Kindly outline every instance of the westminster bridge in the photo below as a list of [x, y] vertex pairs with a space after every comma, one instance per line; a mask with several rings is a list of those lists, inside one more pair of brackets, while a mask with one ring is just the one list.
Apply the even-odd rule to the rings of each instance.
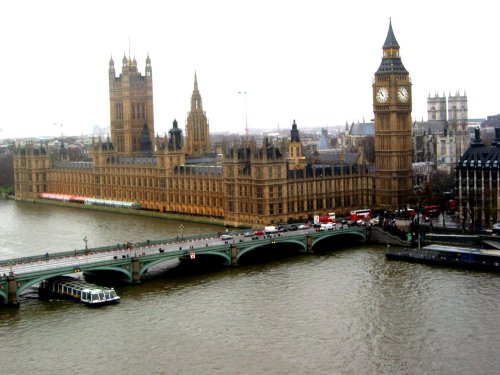
[[132, 283], [140, 282], [142, 275], [151, 267], [170, 260], [182, 259], [201, 263], [216, 258], [220, 263], [230, 266], [237, 266], [242, 257], [258, 250], [275, 251], [286, 249], [304, 253], [313, 253], [323, 246], [320, 245], [364, 243], [367, 238], [367, 229], [363, 226], [322, 231], [310, 229], [247, 237], [242, 233], [231, 232], [232, 239], [223, 240], [218, 236], [204, 236], [178, 237], [168, 240], [150, 241], [63, 252], [0, 261], [0, 302], [12, 306], [17, 306], [20, 295], [29, 288], [47, 279], [63, 275], [84, 272], [106, 272]]

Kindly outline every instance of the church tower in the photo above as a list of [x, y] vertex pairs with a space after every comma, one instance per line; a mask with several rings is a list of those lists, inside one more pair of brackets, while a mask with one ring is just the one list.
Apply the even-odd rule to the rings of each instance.
[[301, 144], [298, 128], [295, 120], [293, 120], [292, 129], [290, 133], [291, 137], [288, 143], [288, 153], [289, 155], [288, 160], [289, 164], [289, 168], [295, 170], [299, 170], [303, 169], [307, 166], [307, 162], [303, 154], [302, 149], [302, 142]]
[[110, 58], [108, 71], [109, 77], [109, 86], [111, 129], [111, 139], [115, 149], [120, 154], [131, 155], [149, 153], [153, 151], [151, 147], [154, 135], [153, 97], [151, 61], [148, 54], [146, 61], [145, 75], [144, 76], [137, 70], [137, 60], [124, 56], [122, 62], [122, 72], [117, 78], [115, 75], [114, 60]]
[[446, 102], [446, 98], [443, 93], [443, 96], [438, 96], [437, 91], [434, 97], [428, 96], [427, 102], [428, 110], [428, 121], [446, 121], [446, 113], [447, 109]]
[[376, 191], [376, 208], [395, 209], [405, 207], [412, 192], [412, 156], [413, 152], [411, 115], [412, 107], [411, 82], [408, 72], [403, 65], [399, 53], [399, 46], [394, 35], [391, 22], [383, 48], [383, 55], [381, 63], [375, 75], [373, 86], [373, 102], [375, 125]]
[[451, 130], [455, 133], [456, 161], [458, 162], [463, 154], [468, 149], [470, 142], [470, 135], [467, 127], [468, 119], [467, 97], [465, 91], [462, 96], [458, 90], [454, 96], [450, 94], [448, 98], [448, 120]]
[[191, 100], [191, 110], [188, 114], [186, 126], [186, 151], [189, 156], [201, 156], [210, 153], [210, 141], [208, 120], [204, 111], [203, 110], [201, 95], [198, 89], [197, 77], [195, 72], [194, 83], [194, 87]]

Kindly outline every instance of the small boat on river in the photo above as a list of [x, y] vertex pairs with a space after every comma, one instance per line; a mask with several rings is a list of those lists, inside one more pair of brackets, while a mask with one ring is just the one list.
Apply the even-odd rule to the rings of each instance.
[[118, 303], [120, 298], [113, 288], [103, 287], [92, 284], [85, 281], [66, 276], [62, 276], [54, 279], [45, 280], [40, 284], [39, 291], [40, 295], [48, 295], [53, 294], [62, 296], [69, 299], [75, 300], [89, 306], [95, 306]]

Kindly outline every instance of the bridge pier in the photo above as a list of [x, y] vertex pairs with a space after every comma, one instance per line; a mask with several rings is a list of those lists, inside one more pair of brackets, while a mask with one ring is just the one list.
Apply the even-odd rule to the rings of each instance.
[[135, 283], [140, 283], [140, 269], [139, 258], [136, 256], [135, 255], [132, 259], [132, 282]]
[[306, 236], [306, 249], [307, 253], [314, 253], [312, 243], [313, 245], [313, 239], [310, 233], [309, 232]]
[[234, 266], [238, 266], [237, 258], [239, 251], [238, 247], [236, 244], [232, 244], [230, 245], [231, 257], [231, 265]]
[[7, 305], [13, 307], [18, 307], [19, 303], [17, 297], [17, 283], [16, 278], [15, 276], [11, 274], [11, 275], [7, 276], [8, 288], [8, 298]]

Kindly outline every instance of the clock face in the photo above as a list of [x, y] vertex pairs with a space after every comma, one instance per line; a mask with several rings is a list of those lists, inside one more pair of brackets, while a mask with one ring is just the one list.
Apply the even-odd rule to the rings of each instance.
[[389, 95], [388, 89], [386, 87], [382, 87], [377, 90], [376, 97], [377, 102], [382, 103], [384, 103], [388, 101]]
[[401, 102], [406, 103], [409, 99], [409, 93], [406, 87], [399, 87], [397, 94], [398, 98]]

